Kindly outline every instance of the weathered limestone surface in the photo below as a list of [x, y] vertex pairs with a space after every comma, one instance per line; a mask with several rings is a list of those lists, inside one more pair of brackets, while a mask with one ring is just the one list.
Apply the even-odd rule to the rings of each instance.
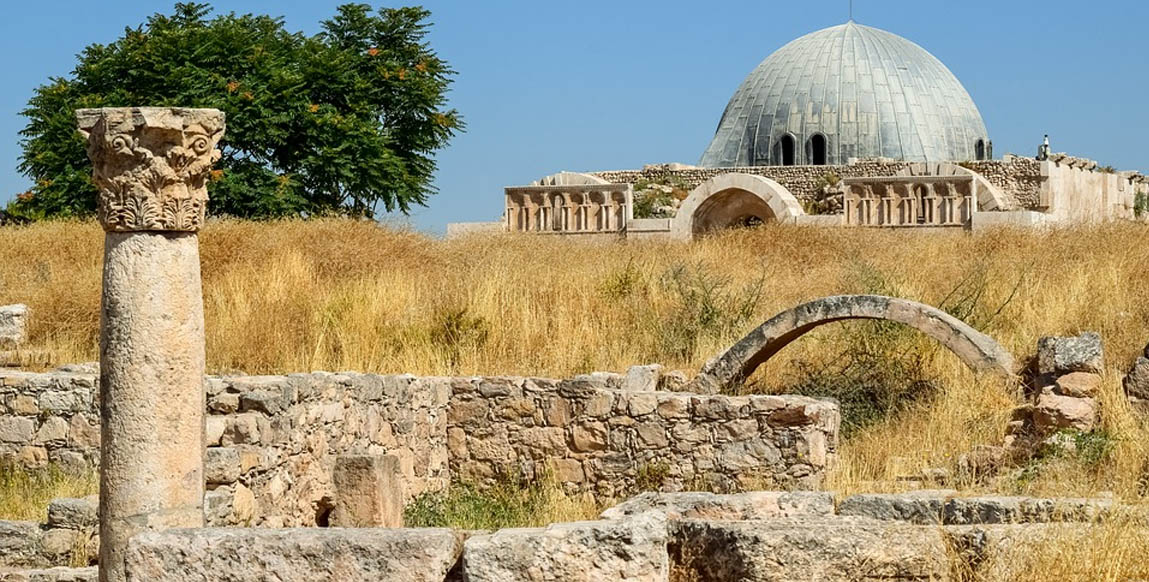
[[761, 521], [712, 521], [688, 520], [672, 523], [670, 553], [677, 579], [701, 582], [806, 582], [812, 580], [823, 582], [846, 582], [890, 579], [929, 582], [949, 579], [949, 562], [947, 558], [945, 538], [939, 529], [892, 522], [883, 522], [854, 518], [811, 518]]
[[346, 582], [443, 582], [458, 560], [462, 546], [460, 537], [450, 530], [440, 529], [415, 530], [371, 529], [326, 529], [304, 528], [283, 530], [218, 528], [144, 533], [133, 538], [127, 551], [127, 581], [132, 582], [181, 582], [204, 581], [253, 582], [312, 582], [320, 580]]
[[650, 512], [659, 513], [670, 519], [735, 520], [754, 520], [806, 516], [826, 516], [835, 514], [834, 494], [826, 492], [791, 492], [763, 491], [723, 495], [704, 492], [660, 493], [646, 492], [630, 499], [603, 512], [602, 519], [618, 519]]
[[140, 531], [173, 527], [194, 527], [203, 525], [203, 374], [205, 362], [198, 244], [195, 234], [139, 233], [109, 232], [105, 256], [103, 314], [101, 341], [101, 499], [102, 581], [121, 582], [120, 566], [128, 538]]
[[825, 297], [790, 309], [770, 319], [703, 367], [698, 376], [687, 387], [693, 391], [713, 393], [732, 388], [750, 375], [759, 366], [788, 344], [816, 327], [838, 321], [854, 319], [875, 319], [892, 321], [913, 327], [943, 344], [973, 370], [998, 374], [1004, 377], [1012, 377], [1016, 370], [1012, 356], [994, 340], [941, 310], [909, 300], [875, 295]]
[[642, 582], [666, 582], [670, 566], [667, 554], [667, 524], [664, 517], [656, 513], [648, 513], [619, 520], [558, 524], [542, 529], [509, 529], [468, 539], [464, 551], [463, 571], [468, 582], [531, 582], [540, 581], [593, 582], [611, 580]]
[[0, 572], [0, 582], [96, 582], [98, 578], [98, 572], [96, 567], [78, 568], [57, 567], [53, 568], [15, 571], [9, 572]]
[[899, 521], [922, 525], [1019, 524], [1046, 523], [1058, 521], [1079, 522], [1092, 521], [1106, 516], [1114, 509], [1113, 500], [1101, 498], [1068, 498], [1050, 499], [1012, 496], [956, 497], [954, 491], [939, 490], [897, 494], [861, 494], [848, 497], [839, 504], [838, 515], [874, 519], [884, 521]]
[[46, 568], [71, 563], [76, 558], [87, 562], [95, 558], [98, 542], [92, 542], [94, 528], [58, 527], [52, 524], [44, 525], [32, 522], [0, 521], [0, 572], [13, 568]]
[[394, 455], [359, 455], [355, 456], [341, 456], [337, 458], [334, 471], [334, 482], [336, 503], [332, 525], [336, 527], [386, 527], [397, 528], [403, 526], [403, 510], [406, 497], [403, 490], [398, 457]]
[[21, 304], [0, 306], [0, 348], [9, 347], [18, 347], [26, 341], [28, 308]]
[[1102, 372], [1104, 366], [1102, 345], [1100, 335], [1094, 332], [1086, 332], [1076, 337], [1047, 337], [1039, 339], [1037, 358], [1037, 372], [1044, 376], [1060, 376], [1076, 372], [1083, 372], [1097, 374]]
[[139, 531], [203, 525], [204, 331], [197, 231], [204, 220], [207, 197], [206, 185], [212, 164], [221, 155], [216, 147], [224, 131], [224, 115], [218, 110], [167, 108], [110, 108], [77, 110], [77, 118], [93, 167], [93, 180], [99, 190], [98, 217], [106, 232], [100, 344], [101, 470], [101, 581], [123, 582], [123, 554], [129, 538]]

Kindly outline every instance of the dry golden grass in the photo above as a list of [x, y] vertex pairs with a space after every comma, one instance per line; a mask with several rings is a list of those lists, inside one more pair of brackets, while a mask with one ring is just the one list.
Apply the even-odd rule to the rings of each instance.
[[[692, 373], [706, 360], [770, 316], [804, 301], [832, 294], [878, 292], [948, 307], [1022, 357], [1033, 353], [1039, 336], [1098, 331], [1106, 341], [1105, 430], [1100, 454], [1048, 458], [1028, 469], [965, 485], [969, 491], [1067, 496], [1109, 492], [1129, 503], [1144, 503], [1149, 477], [1149, 433], [1121, 399], [1119, 377], [1149, 338], [1149, 227], [1127, 224], [1066, 230], [927, 233], [774, 227], [728, 233], [696, 243], [644, 242], [577, 244], [558, 237], [478, 237], [446, 242], [365, 222], [327, 221], [266, 223], [212, 222], [201, 234], [209, 367], [216, 372], [277, 373], [326, 369], [425, 374], [515, 374], [563, 377], [594, 370], [623, 370], [635, 363], [657, 362]], [[921, 355], [920, 372], [937, 386], [931, 395], [845, 439], [828, 486], [847, 493], [886, 485], [899, 476], [934, 467], [956, 470], [958, 457], [976, 445], [1000, 443], [1014, 395], [999, 384], [975, 378], [953, 356], [926, 339], [910, 333], [894, 345]], [[32, 306], [32, 347], [48, 351], [56, 363], [96, 359], [102, 234], [94, 223], [60, 222], [0, 230], [0, 303], [22, 302]], [[873, 335], [844, 336], [841, 331], [863, 323], [825, 327], [789, 347], [752, 379], [751, 390], [778, 391], [800, 382], [799, 372], [833, 364], [842, 354], [843, 337], [864, 348]], [[1086, 579], [1084, 565], [1118, 560], [1130, 545], [1102, 543], [1118, 534], [1102, 527], [1095, 543], [1028, 555], [1069, 579]], [[1126, 577], [1145, 576], [1125, 568]]]
[[29, 471], [11, 464], [0, 462], [0, 519], [44, 522], [47, 517], [47, 507], [52, 500], [58, 498], [81, 498], [98, 492], [98, 480], [95, 474], [76, 475], [68, 474], [51, 467], [43, 470]]

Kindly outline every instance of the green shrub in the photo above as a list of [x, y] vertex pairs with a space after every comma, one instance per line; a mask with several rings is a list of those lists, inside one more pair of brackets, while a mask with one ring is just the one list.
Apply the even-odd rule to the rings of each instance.
[[661, 285], [674, 299], [675, 303], [670, 313], [658, 319], [655, 324], [660, 353], [681, 360], [693, 359], [698, 348], [706, 340], [730, 338], [740, 332], [750, 320], [761, 297], [764, 280], [760, 279], [741, 288], [732, 288], [729, 279], [715, 274], [700, 266], [690, 267], [680, 265], [672, 268], [662, 278]]

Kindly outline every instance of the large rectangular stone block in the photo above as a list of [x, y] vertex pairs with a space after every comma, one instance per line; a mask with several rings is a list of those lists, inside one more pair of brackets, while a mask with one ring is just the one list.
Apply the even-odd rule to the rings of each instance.
[[353, 456], [347, 455], [336, 458], [333, 476], [336, 499], [332, 525], [338, 527], [402, 527], [405, 495], [400, 466], [400, 458], [396, 455], [373, 455]]
[[125, 560], [127, 580], [131, 582], [291, 582], [443, 582], [458, 560], [462, 544], [459, 536], [447, 529], [237, 529], [210, 528], [146, 532], [131, 538]]
[[672, 523], [670, 554], [676, 579], [698, 582], [854, 582], [860, 580], [889, 580], [931, 582], [949, 580], [950, 574], [946, 542], [939, 528], [846, 518], [786, 518], [769, 521], [711, 521], [687, 520]]
[[665, 582], [670, 574], [666, 547], [667, 529], [665, 518], [655, 512], [641, 515], [618, 520], [559, 524], [537, 529], [507, 529], [492, 534], [472, 537], [466, 542], [464, 556], [464, 573], [466, 582], [534, 582], [538, 581], [587, 582], [623, 581], [634, 582]]

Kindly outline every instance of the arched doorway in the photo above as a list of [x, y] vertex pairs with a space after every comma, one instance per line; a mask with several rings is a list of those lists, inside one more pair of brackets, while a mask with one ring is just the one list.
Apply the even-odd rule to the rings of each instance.
[[684, 200], [672, 222], [672, 231], [675, 237], [688, 240], [718, 230], [729, 228], [749, 227], [771, 222], [792, 222], [799, 216], [804, 215], [801, 205], [791, 193], [778, 183], [762, 176], [740, 173], [731, 173], [718, 176], [698, 186]]
[[811, 165], [827, 165], [827, 140], [825, 136], [819, 133], [814, 135], [808, 140], [807, 149], [807, 159]]
[[736, 188], [731, 188], [714, 194], [701, 204], [694, 213], [694, 219], [692, 227], [692, 235], [696, 237], [708, 233], [731, 228], [741, 228], [752, 227], [778, 220], [766, 202], [749, 191]]

